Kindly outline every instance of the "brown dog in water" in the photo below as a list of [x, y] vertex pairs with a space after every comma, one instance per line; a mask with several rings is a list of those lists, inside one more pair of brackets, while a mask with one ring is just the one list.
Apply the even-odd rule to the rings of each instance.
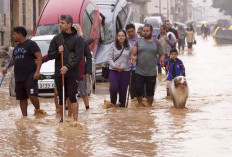
[[179, 76], [175, 78], [172, 81], [170, 89], [170, 94], [174, 104], [175, 109], [176, 108], [185, 108], [185, 105], [188, 97], [189, 91], [188, 85], [186, 80], [184, 76]]

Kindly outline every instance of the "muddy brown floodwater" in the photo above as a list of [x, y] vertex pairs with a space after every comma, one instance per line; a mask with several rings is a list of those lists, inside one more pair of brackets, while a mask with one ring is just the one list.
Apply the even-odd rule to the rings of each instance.
[[33, 156], [44, 157], [49, 156], [76, 157], [95, 156], [102, 157], [135, 156], [144, 157], [142, 156], [173, 157], [230, 157], [232, 153], [232, 78], [232, 46], [216, 46], [211, 38], [204, 40], [198, 36], [193, 55], [181, 54], [178, 57], [183, 60], [186, 68], [186, 72], [190, 93], [185, 109], [175, 109], [171, 101], [165, 98], [166, 88], [165, 75], [159, 76], [157, 88], [155, 94], [155, 101], [152, 108], [133, 108], [129, 106], [129, 109], [119, 108], [102, 109], [104, 98], [109, 100], [108, 83], [98, 83], [96, 93], [91, 95], [90, 100], [90, 110], [86, 111], [82, 100], [80, 98], [80, 107], [79, 118], [80, 126], [74, 127], [69, 126], [71, 119], [62, 124], [58, 123], [59, 117], [55, 112], [55, 106], [52, 98], [40, 98], [41, 106], [48, 114], [45, 116], [34, 115], [33, 106], [29, 104], [28, 112], [29, 114], [27, 118], [22, 118], [20, 109], [18, 103], [14, 97], [9, 97], [8, 91], [9, 73], [0, 89], [0, 156], [8, 157]]

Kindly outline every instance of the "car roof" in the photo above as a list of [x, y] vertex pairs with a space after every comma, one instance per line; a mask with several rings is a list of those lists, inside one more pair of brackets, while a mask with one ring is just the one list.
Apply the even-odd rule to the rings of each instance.
[[33, 40], [52, 40], [55, 35], [43, 35], [39, 36], [34, 36], [30, 39]]
[[83, 1], [84, 0], [65, 0], [65, 3], [64, 0], [49, 0], [45, 6], [45, 7], [41, 15], [42, 15], [39, 21], [39, 25], [48, 24], [53, 24], [58, 23], [59, 19], [59, 17], [61, 14], [65, 14], [70, 15], [73, 17], [73, 22], [75, 23], [79, 23], [79, 14], [80, 14]]
[[106, 0], [108, 1], [104, 0], [95, 0], [96, 4], [99, 5], [107, 5], [108, 3], [108, 5], [112, 4], [116, 4], [118, 0]]

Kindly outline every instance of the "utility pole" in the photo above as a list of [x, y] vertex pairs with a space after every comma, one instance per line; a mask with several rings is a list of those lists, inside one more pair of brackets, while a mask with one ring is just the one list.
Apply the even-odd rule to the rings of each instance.
[[159, 13], [161, 16], [161, 0], [159, 0]]

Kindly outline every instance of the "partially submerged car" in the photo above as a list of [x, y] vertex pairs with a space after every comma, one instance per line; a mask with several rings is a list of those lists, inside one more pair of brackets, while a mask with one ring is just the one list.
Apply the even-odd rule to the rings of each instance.
[[101, 25], [102, 21], [102, 15], [101, 17], [99, 11], [98, 7], [94, 1], [95, 0], [49, 0], [45, 6], [41, 14], [34, 32], [35, 37], [36, 36], [47, 35], [55, 35], [59, 33], [60, 32], [59, 27], [59, 16], [62, 14], [67, 14], [72, 16], [73, 17], [73, 21], [75, 25], [80, 25], [82, 29], [84, 39], [90, 39], [90, 38], [94, 39], [94, 42], [89, 46], [93, 57], [92, 68], [92, 76], [90, 81], [93, 86], [94, 87], [87, 87], [87, 89], [91, 89], [93, 88], [95, 89], [96, 80], [95, 73], [95, 61], [96, 53], [97, 51], [100, 38]]

